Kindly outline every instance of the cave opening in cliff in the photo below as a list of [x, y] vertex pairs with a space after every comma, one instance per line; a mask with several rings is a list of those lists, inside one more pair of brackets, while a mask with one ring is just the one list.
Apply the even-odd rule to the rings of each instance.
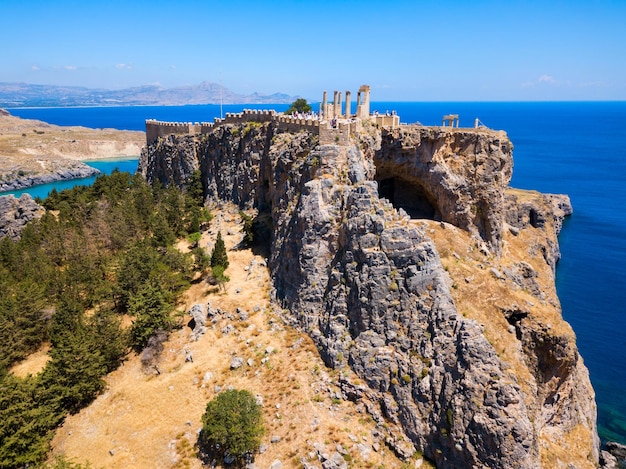
[[441, 220], [441, 215], [436, 205], [429, 195], [419, 183], [402, 178], [398, 176], [377, 179], [378, 183], [378, 187], [379, 197], [389, 200], [396, 209], [402, 208], [412, 219], [422, 219]]

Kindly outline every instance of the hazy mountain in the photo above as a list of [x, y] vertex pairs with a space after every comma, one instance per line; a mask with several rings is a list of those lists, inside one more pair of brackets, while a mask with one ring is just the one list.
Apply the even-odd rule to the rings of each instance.
[[232, 104], [291, 103], [297, 98], [283, 93], [276, 93], [269, 95], [262, 95], [256, 92], [250, 95], [243, 95], [235, 93], [223, 86], [220, 93], [220, 85], [208, 82], [203, 82], [197, 85], [184, 86], [171, 88], [165, 88], [158, 85], [148, 85], [117, 90], [87, 88], [83, 87], [39, 85], [20, 83], [0, 83], [0, 107], [8, 108], [15, 107], [30, 107], [97, 106], [134, 105], [174, 105], [197, 104]]

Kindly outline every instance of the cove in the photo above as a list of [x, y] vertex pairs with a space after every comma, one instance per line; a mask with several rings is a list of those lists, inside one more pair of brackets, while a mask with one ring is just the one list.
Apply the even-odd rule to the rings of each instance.
[[[92, 185], [97, 176], [90, 177], [70, 180], [58, 181], [13, 191], [0, 192], [0, 196], [14, 195], [19, 198], [22, 194], [26, 193], [34, 197], [39, 197], [44, 200], [53, 189], [59, 191], [72, 188], [79, 185]], [[109, 158], [111, 159], [93, 160], [85, 160], [84, 163], [99, 170], [103, 174], [110, 174], [116, 169], [123, 172], [129, 172], [133, 175], [136, 171], [138, 166], [138, 158]]]

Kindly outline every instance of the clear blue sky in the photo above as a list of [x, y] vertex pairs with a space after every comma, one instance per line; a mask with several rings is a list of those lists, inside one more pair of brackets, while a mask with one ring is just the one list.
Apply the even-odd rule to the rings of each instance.
[[219, 1], [47, 0], [0, 0], [0, 82], [17, 82], [109, 88], [114, 89], [158, 83], [166, 87], [221, 81], [223, 85], [240, 94], [282, 92], [320, 101], [322, 90], [357, 90], [362, 83], [372, 85], [372, 100], [434, 101], [527, 100], [626, 100], [626, 0], [544, 1], [499, 0], [449, 1], [420, 0], [402, 1], [283, 1], [233, 0]]

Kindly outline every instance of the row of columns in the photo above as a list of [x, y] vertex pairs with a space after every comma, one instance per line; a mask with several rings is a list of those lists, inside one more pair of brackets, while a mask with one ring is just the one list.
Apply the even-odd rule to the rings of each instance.
[[332, 116], [328, 116], [328, 110], [327, 93], [325, 90], [323, 93], [323, 99], [321, 107], [321, 112], [322, 118], [342, 118], [349, 119], [352, 117], [351, 110], [351, 92], [346, 90], [346, 97], [345, 112], [342, 116], [341, 109], [341, 92], [337, 91], [334, 91], [333, 101], [332, 106]]
[[[345, 91], [345, 112], [342, 116], [341, 107], [341, 92], [335, 90], [334, 92], [332, 105], [328, 103], [328, 96], [326, 90], [323, 93], [323, 99], [320, 112], [322, 118], [325, 119], [342, 118], [349, 119], [353, 117], [351, 106], [351, 91]], [[362, 85], [358, 91], [357, 102], [356, 117], [364, 120], [369, 118], [370, 98], [370, 87], [367, 85]]]
[[448, 115], [444, 115], [442, 121], [442, 126], [446, 126], [455, 127], [455, 122], [456, 124], [456, 128], [460, 127], [459, 126], [459, 115], [457, 114], [450, 114]]

